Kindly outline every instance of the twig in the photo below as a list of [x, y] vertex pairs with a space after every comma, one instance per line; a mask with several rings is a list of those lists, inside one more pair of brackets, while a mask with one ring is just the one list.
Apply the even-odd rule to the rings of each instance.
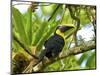
[[[96, 20], [91, 10], [94, 10], [90, 8], [88, 9], [88, 8], [85, 8], [85, 9], [87, 16], [89, 18], [90, 22], [92, 22], [92, 24], [94, 28], [94, 31], [96, 36]], [[97, 11], [94, 9], [95, 11]], [[96, 13], [95, 16], [96, 16]], [[93, 16], [91, 17], [91, 16]], [[91, 19], [92, 18], [92, 19]], [[93, 21], [92, 20], [93, 20]]]
[[[95, 35], [96, 37], [96, 13], [95, 13], [95, 14], [94, 16], [93, 12], [91, 11], [91, 15], [93, 20], [92, 24], [93, 24]], [[96, 11], [96, 7], [94, 7], [95, 12], [97, 12]], [[92, 7], [91, 10], [92, 10], [93, 10]]]
[[21, 73], [31, 73], [33, 68], [34, 61], [32, 60], [31, 60], [28, 66], [27, 65], [27, 69], [26, 67], [25, 70]]
[[33, 58], [38, 59], [38, 57], [29, 52], [30, 49], [24, 45], [25, 44], [20, 41], [22, 40], [19, 40], [13, 33], [13, 39], [22, 47], [25, 51], [26, 52], [33, 57]]

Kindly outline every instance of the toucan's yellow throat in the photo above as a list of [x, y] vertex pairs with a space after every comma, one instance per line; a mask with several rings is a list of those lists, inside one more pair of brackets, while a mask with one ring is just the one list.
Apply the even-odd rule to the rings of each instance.
[[64, 39], [64, 33], [68, 30], [74, 27], [70, 26], [62, 25], [63, 26], [58, 26], [56, 29], [56, 34], [57, 34], [63, 37]]
[[64, 38], [64, 33], [62, 32], [58, 29], [56, 30], [56, 34], [57, 34]]

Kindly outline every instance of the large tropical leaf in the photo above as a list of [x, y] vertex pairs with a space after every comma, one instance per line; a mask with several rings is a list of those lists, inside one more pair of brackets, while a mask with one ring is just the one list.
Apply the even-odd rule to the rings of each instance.
[[18, 33], [20, 38], [25, 44], [29, 44], [27, 35], [25, 31], [24, 19], [23, 15], [19, 12], [19, 10], [13, 7], [12, 8], [12, 17], [14, 26], [17, 31], [17, 33]]

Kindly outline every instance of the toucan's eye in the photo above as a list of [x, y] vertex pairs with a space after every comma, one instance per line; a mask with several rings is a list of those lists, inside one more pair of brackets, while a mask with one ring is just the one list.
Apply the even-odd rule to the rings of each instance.
[[67, 26], [60, 26], [59, 28], [61, 32], [65, 32], [67, 30]]
[[62, 26], [57, 26], [56, 30], [57, 29], [58, 29]]

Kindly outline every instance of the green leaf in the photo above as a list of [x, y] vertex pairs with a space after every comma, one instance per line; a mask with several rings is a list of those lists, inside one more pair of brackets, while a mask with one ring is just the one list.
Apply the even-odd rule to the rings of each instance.
[[25, 30], [25, 31], [27, 35], [29, 44], [31, 45], [32, 41], [32, 12], [31, 8], [29, 8], [25, 15], [24, 15], [26, 19]]
[[13, 52], [17, 52], [20, 48], [19, 44], [15, 41], [13, 39], [12, 42], [12, 46], [13, 50], [12, 48]]
[[71, 24], [72, 23], [72, 19], [70, 15], [70, 11], [69, 13], [68, 9], [66, 9], [63, 17], [62, 24]]
[[80, 65], [88, 58], [88, 54], [87, 53], [83, 53], [79, 60], [78, 61], [79, 65]]
[[44, 33], [45, 29], [48, 25], [46, 19], [40, 26], [38, 30], [37, 31], [34, 36], [34, 40], [33, 45], [36, 45], [42, 37]]
[[[41, 8], [43, 15], [47, 15], [45, 16], [50, 15], [52, 14], [54, 10], [53, 10], [56, 6], [56, 4], [48, 4], [47, 6], [43, 7], [41, 7]], [[41, 3], [44, 4], [46, 3]]]
[[88, 19], [86, 12], [84, 12], [86, 11], [82, 9], [80, 13], [80, 22], [82, 25], [86, 25], [86, 24], [90, 23], [89, 17]]
[[25, 30], [24, 19], [23, 15], [19, 12], [19, 10], [13, 7], [12, 8], [12, 17], [14, 26], [17, 30], [18, 34], [20, 35], [20, 39], [26, 44], [28, 44], [28, 42], [27, 39], [28, 41], [27, 36]]
[[95, 63], [96, 63], [95, 55], [95, 51], [93, 52], [92, 52], [86, 63], [86, 66], [90, 68], [95, 68], [96, 67]]

